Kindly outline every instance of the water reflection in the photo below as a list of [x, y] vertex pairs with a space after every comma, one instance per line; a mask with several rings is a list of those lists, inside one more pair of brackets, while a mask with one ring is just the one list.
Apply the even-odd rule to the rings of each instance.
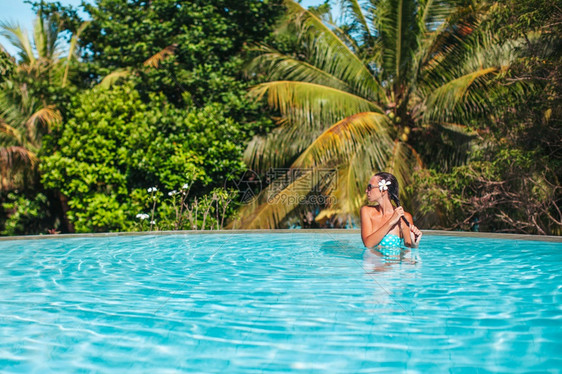
[[402, 304], [401, 300], [408, 291], [408, 283], [420, 273], [416, 270], [421, 266], [421, 260], [418, 249], [380, 247], [375, 249], [365, 249], [363, 252], [363, 267], [366, 277], [374, 282], [372, 299], [367, 303], [366, 308], [367, 311], [379, 314], [384, 313], [393, 315], [397, 313], [410, 313], [411, 311]]
[[393, 265], [401, 265], [403, 264], [415, 266], [421, 264], [421, 259], [419, 255], [419, 248], [410, 249], [395, 247], [378, 247], [373, 249], [365, 249], [363, 253], [363, 267], [366, 272], [382, 272], [389, 271]]

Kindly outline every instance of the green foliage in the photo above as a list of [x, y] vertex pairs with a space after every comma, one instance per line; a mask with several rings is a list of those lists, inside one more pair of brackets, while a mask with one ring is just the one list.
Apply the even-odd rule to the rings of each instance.
[[137, 228], [143, 231], [154, 230], [211, 230], [224, 228], [227, 218], [234, 214], [235, 204], [231, 204], [239, 192], [235, 190], [227, 190], [223, 188], [215, 188], [207, 194], [197, 197], [191, 197], [189, 185], [184, 185], [182, 189], [170, 191], [167, 198], [163, 198], [162, 193], [152, 191], [144, 194], [146, 213], [139, 213], [136, 217], [139, 221]]
[[[241, 160], [243, 148], [254, 136], [269, 133], [274, 123], [264, 105], [247, 97], [248, 88], [265, 80], [300, 81], [300, 85], [259, 85], [255, 93], [270, 97], [275, 114], [289, 121], [266, 138], [255, 137], [246, 153], [255, 170], [295, 163], [296, 167], [344, 165], [338, 169], [338, 181], [351, 181], [337, 191], [337, 198], [349, 212], [361, 202], [364, 175], [386, 168], [407, 178], [412, 164], [401, 161], [419, 156], [428, 170], [418, 171], [406, 195], [418, 198], [412, 202], [418, 224], [427, 227], [470, 229], [477, 217], [482, 230], [561, 234], [562, 124], [562, 42], [561, 7], [544, 0], [488, 2], [406, 1], [343, 2], [342, 25], [334, 26], [328, 1], [311, 11], [312, 17], [295, 8], [274, 38], [268, 33], [285, 11], [280, 0], [158, 0], [146, 1], [96, 0], [84, 5], [91, 23], [85, 26], [74, 8], [37, 0], [33, 5], [40, 22], [31, 38], [5, 21], [3, 30], [19, 48], [19, 62], [0, 49], [0, 173], [3, 235], [36, 234], [56, 229], [78, 232], [215, 228], [223, 226], [223, 218], [234, 214], [233, 192], [221, 189], [229, 179], [237, 178], [245, 167]], [[105, 76], [120, 70], [122, 79], [109, 90], [93, 89]], [[267, 43], [249, 52], [263, 69], [243, 72], [248, 64], [246, 46]], [[58, 48], [56, 41], [72, 42], [69, 50]], [[190, 192], [169, 195], [187, 183]], [[158, 192], [147, 193], [147, 187], [158, 187]], [[148, 219], [136, 218], [139, 213], [150, 214]], [[323, 91], [310, 82], [330, 88]]]
[[[280, 126], [265, 137], [255, 137], [245, 154], [252, 169], [285, 168], [338, 168], [340, 179], [324, 182], [322, 189], [337, 197], [335, 205], [328, 207], [356, 217], [364, 200], [363, 184], [377, 169], [394, 173], [401, 185], [409, 184], [411, 171], [426, 165], [445, 171], [466, 161], [474, 135], [469, 132], [471, 124], [488, 115], [496, 90], [505, 90], [499, 79], [501, 71], [509, 67], [515, 55], [511, 42], [496, 46], [497, 40], [480, 28], [479, 19], [486, 15], [486, 7], [477, 1], [471, 8], [454, 1], [381, 0], [368, 2], [342, 1], [344, 26], [336, 25], [326, 13], [327, 6], [310, 11], [303, 9], [296, 1], [286, 0], [289, 16], [279, 32], [291, 34], [282, 38], [278, 44], [281, 50], [263, 45], [256, 48], [257, 55], [250, 68], [266, 77], [266, 82], [253, 87], [251, 91], [256, 97], [267, 100], [267, 104], [281, 114]], [[244, 211], [243, 228], [270, 228], [277, 225], [297, 207], [280, 206], [273, 210], [264, 197], [267, 191]]]
[[98, 0], [93, 4], [87, 4], [86, 9], [93, 21], [92, 26], [85, 36], [84, 41], [88, 45], [93, 58], [103, 66], [108, 67], [139, 66], [147, 59], [173, 43], [178, 43], [178, 62], [184, 69], [194, 68], [206, 63], [219, 64], [240, 51], [244, 44], [263, 37], [280, 12], [279, 1], [253, 1], [221, 0], [203, 1], [157, 0], [135, 4], [118, 0]]
[[[93, 4], [88, 4], [85, 8], [92, 21], [81, 40], [90, 71], [102, 76], [120, 68], [132, 68], [139, 71], [139, 80], [137, 88], [141, 92], [163, 92], [174, 105], [184, 105], [184, 93], [188, 92], [196, 105], [201, 106], [211, 101], [216, 101], [216, 95], [232, 91], [232, 87], [221, 85], [221, 80], [239, 79], [242, 66], [238, 57], [244, 45], [258, 41], [267, 35], [282, 10], [279, 0], [251, 1], [225, 0], [198, 0], [194, 1], [172, 0], [157, 0], [139, 3], [125, 2], [121, 0], [98, 0]], [[152, 67], [145, 67], [147, 60], [167, 50]]]
[[479, 136], [478, 146], [480, 150], [473, 155], [473, 161], [462, 167], [454, 168], [449, 175], [428, 170], [418, 175], [417, 184], [411, 189], [419, 195], [421, 212], [428, 226], [436, 225], [442, 228], [469, 229], [472, 219], [479, 218], [481, 229], [489, 231], [503, 231], [561, 235], [562, 222], [560, 182], [562, 178], [562, 82], [560, 69], [562, 65], [562, 26], [559, 21], [562, 14], [562, 10], [548, 2], [540, 0], [526, 2], [510, 1], [494, 3], [487, 18], [482, 27], [491, 30], [500, 36], [502, 40], [518, 38], [525, 41], [517, 46], [519, 56], [501, 78], [505, 89], [496, 91], [493, 101], [493, 111], [471, 124], [472, 129], [477, 131]]
[[61, 114], [74, 91], [73, 87], [65, 86], [65, 78], [70, 71], [68, 62], [73, 50], [72, 46], [68, 51], [69, 56], [63, 57], [59, 41], [62, 33], [60, 19], [53, 14], [46, 15], [38, 11], [34, 24], [33, 32], [30, 36], [21, 26], [7, 22], [0, 22], [0, 32], [16, 49], [19, 60], [9, 57], [13, 65], [8, 76], [0, 84], [0, 152], [3, 156], [0, 161], [1, 189], [10, 191], [16, 188], [40, 191], [37, 168], [42, 152], [42, 137], [49, 133], [54, 125], [61, 120]]
[[22, 235], [45, 234], [50, 216], [50, 212], [48, 200], [44, 194], [40, 193], [34, 196], [27, 196], [23, 193], [11, 192], [7, 194], [2, 206], [7, 217], [4, 223], [4, 228], [1, 233], [3, 235]]
[[15, 62], [13, 58], [11, 58], [9, 54], [5, 52], [3, 48], [1, 46], [0, 49], [0, 83], [1, 83], [12, 74], [13, 71], [15, 66]]
[[[126, 71], [128, 76], [132, 79], [144, 102], [149, 102], [151, 94], [164, 94], [172, 105], [183, 108], [196, 106], [200, 108], [213, 103], [221, 104], [221, 111], [241, 125], [248, 137], [261, 133], [272, 127], [272, 122], [264, 113], [261, 105], [246, 98], [246, 90], [252, 83], [240, 79], [246, 62], [242, 58], [244, 46], [267, 37], [271, 28], [282, 11], [280, 0], [252, 1], [240, 1], [224, 0], [202, 1], [159, 0], [142, 3], [135, 3], [117, 0], [99, 0], [84, 7], [89, 15], [88, 27], [79, 35], [83, 63], [75, 67], [79, 72], [71, 77], [73, 83], [82, 87], [94, 85], [106, 76], [117, 71]], [[57, 3], [47, 4], [36, 2], [34, 7], [60, 22], [61, 26], [74, 33], [81, 23], [75, 10]]]
[[[85, 6], [91, 20], [87, 25], [80, 19], [76, 9], [56, 3], [37, 2], [33, 4], [45, 37], [28, 45], [30, 39], [16, 28], [7, 28], [22, 47], [20, 53], [23, 58], [17, 66], [3, 53], [2, 67], [10, 76], [10, 87], [3, 87], [3, 113], [16, 113], [18, 118], [3, 129], [9, 141], [2, 149], [11, 163], [3, 166], [3, 180], [15, 185], [21, 181], [11, 177], [21, 166], [32, 165], [35, 187], [47, 189], [61, 221], [71, 223], [64, 231], [101, 231], [134, 229], [134, 215], [144, 204], [136, 196], [148, 186], [156, 185], [165, 190], [177, 188], [187, 181], [193, 182], [192, 196], [200, 198], [239, 174], [244, 167], [241, 158], [243, 145], [256, 133], [264, 133], [273, 124], [260, 105], [246, 98], [247, 83], [240, 79], [244, 61], [242, 54], [243, 46], [265, 37], [281, 10], [278, 1], [202, 1], [192, 2], [159, 0], [141, 4], [111, 0], [100, 0]], [[21, 143], [27, 133], [22, 126], [35, 111], [47, 107], [49, 111], [43, 114], [62, 119], [62, 124], [54, 125], [53, 121], [33, 132], [41, 139], [47, 133], [46, 142]], [[121, 68], [127, 71], [126, 86], [112, 91], [77, 91], [97, 84], [105, 75]], [[64, 39], [71, 44], [68, 56], [57, 55], [57, 42]], [[41, 165], [38, 179], [36, 165]]]
[[453, 168], [452, 173], [440, 173], [434, 170], [422, 170], [415, 175], [415, 184], [408, 189], [417, 197], [418, 208], [420, 216], [418, 222], [423, 223], [430, 222], [437, 228], [469, 230], [477, 221], [482, 231], [509, 232], [521, 232], [535, 234], [561, 234], [562, 215], [559, 208], [562, 202], [562, 189], [555, 170], [545, 169], [546, 160], [535, 152], [510, 149], [487, 149], [466, 165]]
[[205, 193], [240, 174], [245, 167], [241, 161], [243, 133], [232, 119], [224, 116], [218, 105], [208, 105], [201, 109], [180, 110], [167, 103], [163, 96], [153, 95], [149, 104], [143, 103], [138, 92], [130, 85], [113, 87], [110, 91], [96, 90], [87, 91], [73, 99], [72, 117], [61, 126], [52, 137], [49, 146], [54, 152], [43, 160], [41, 167], [45, 187], [59, 191], [68, 198], [69, 211], [68, 217], [77, 232], [100, 231], [119, 231], [131, 229], [135, 215], [143, 209], [143, 202], [133, 198], [140, 194], [133, 191], [144, 189], [148, 186], [157, 186], [166, 190], [175, 189], [187, 182], [194, 182], [193, 193], [197, 196]]

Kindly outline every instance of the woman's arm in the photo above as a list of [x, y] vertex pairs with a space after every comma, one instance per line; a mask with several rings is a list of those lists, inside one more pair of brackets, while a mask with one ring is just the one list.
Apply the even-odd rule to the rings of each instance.
[[418, 248], [422, 233], [414, 224], [412, 214], [405, 212], [404, 215], [410, 224], [409, 227], [405, 227], [404, 242], [405, 246], [413, 248]]
[[397, 223], [403, 213], [402, 208], [397, 208], [394, 212], [393, 216], [387, 221], [378, 228], [373, 227], [371, 219], [369, 212], [370, 207], [366, 206], [361, 208], [361, 234], [362, 240], [365, 246], [369, 248], [376, 247], [384, 237]]
[[407, 221], [408, 221], [409, 225], [405, 225], [407, 224], [401, 220], [399, 222], [400, 228], [404, 241], [404, 245], [407, 247], [412, 247], [413, 240], [410, 234], [410, 228], [413, 223], [413, 219], [410, 213], [406, 212], [404, 212], [404, 216]]

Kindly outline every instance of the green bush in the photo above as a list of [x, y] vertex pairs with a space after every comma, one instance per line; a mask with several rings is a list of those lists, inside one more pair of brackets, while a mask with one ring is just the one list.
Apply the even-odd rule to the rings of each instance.
[[68, 198], [69, 210], [67, 216], [77, 232], [121, 231], [135, 229], [135, 216], [146, 207], [144, 202], [138, 198], [140, 191], [152, 186], [168, 191], [179, 188], [187, 182], [193, 184], [191, 192], [194, 197], [203, 195], [239, 175], [246, 168], [241, 160], [244, 134], [239, 130], [240, 125], [224, 115], [219, 104], [208, 105], [200, 109], [181, 110], [169, 105], [163, 96], [153, 95], [147, 105], [142, 101], [138, 92], [128, 85], [105, 90], [94, 89], [77, 96], [72, 103], [72, 117], [55, 130], [47, 145], [53, 149], [52, 154], [44, 158], [41, 165], [42, 181], [46, 188], [59, 191]]
[[520, 232], [534, 234], [561, 234], [559, 221], [560, 217], [561, 188], [555, 171], [544, 167], [549, 163], [533, 151], [524, 151], [517, 149], [501, 149], [497, 150], [484, 150], [472, 161], [462, 166], [456, 167], [449, 173], [440, 173], [433, 170], [422, 170], [415, 175], [414, 184], [409, 187], [409, 192], [416, 195], [421, 224], [426, 227], [463, 230], [478, 229], [482, 231], [509, 232]]
[[27, 196], [23, 194], [15, 192], [7, 193], [5, 200], [2, 204], [3, 209], [7, 215], [1, 235], [25, 235], [42, 234], [46, 233], [47, 222], [50, 217], [48, 201], [47, 197], [43, 194], [39, 193], [33, 196]]

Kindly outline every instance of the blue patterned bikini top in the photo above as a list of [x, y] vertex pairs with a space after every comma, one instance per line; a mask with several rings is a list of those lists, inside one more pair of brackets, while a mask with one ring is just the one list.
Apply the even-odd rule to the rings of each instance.
[[392, 247], [397, 248], [401, 247], [401, 240], [399, 236], [394, 234], [388, 234], [383, 237], [383, 238], [378, 245], [378, 246], [383, 247]]

